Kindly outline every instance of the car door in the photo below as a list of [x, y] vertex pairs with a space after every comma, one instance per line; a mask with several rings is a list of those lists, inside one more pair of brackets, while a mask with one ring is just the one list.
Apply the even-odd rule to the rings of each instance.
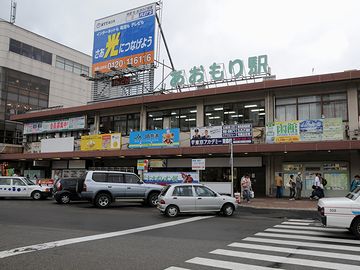
[[1, 197], [10, 196], [11, 188], [11, 178], [9, 177], [1, 177], [0, 180], [0, 195]]
[[108, 185], [111, 186], [111, 191], [114, 197], [117, 198], [124, 198], [126, 195], [126, 187], [124, 183], [124, 175], [121, 173], [108, 173], [107, 182], [108, 180]]
[[210, 189], [204, 186], [194, 186], [196, 199], [196, 211], [219, 211], [221, 207], [221, 204], [218, 195]]
[[30, 196], [29, 192], [28, 187], [25, 183], [25, 182], [18, 178], [12, 178], [12, 185], [11, 189], [12, 191], [12, 195], [16, 197], [26, 197]]
[[145, 198], [145, 193], [146, 189], [142, 184], [142, 183], [138, 177], [134, 174], [124, 174], [125, 183], [126, 187], [126, 197], [131, 198]]
[[186, 185], [182, 186], [178, 186], [174, 187], [173, 193], [171, 197], [171, 204], [173, 204], [177, 205], [181, 213], [182, 212], [195, 212], [196, 210], [196, 204], [192, 185]]

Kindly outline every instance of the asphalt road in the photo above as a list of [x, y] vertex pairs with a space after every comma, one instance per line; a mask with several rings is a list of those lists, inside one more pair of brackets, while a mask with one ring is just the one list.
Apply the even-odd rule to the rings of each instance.
[[[318, 269], [315, 267], [277, 263], [249, 258], [232, 257], [208, 253], [218, 249], [230, 249], [226, 246], [232, 243], [241, 243], [244, 238], [251, 237], [260, 232], [278, 225], [290, 219], [316, 219], [316, 212], [275, 210], [266, 210], [246, 208], [240, 208], [233, 217], [227, 218], [214, 215], [203, 215], [199, 216], [187, 215], [174, 218], [168, 218], [160, 214], [157, 209], [145, 207], [138, 203], [117, 203], [108, 209], [96, 209], [87, 202], [73, 203], [69, 205], [58, 205], [52, 200], [41, 201], [23, 200], [0, 200], [0, 269], [126, 269], [166, 269], [172, 266], [180, 267], [186, 269], [209, 269], [208, 267], [195, 264], [190, 264], [186, 261], [195, 258], [207, 258], [219, 260], [228, 260], [234, 263], [242, 263], [286, 269]], [[27, 253], [18, 248], [47, 243], [54, 241], [60, 241], [53, 244], [47, 244], [26, 249]], [[340, 261], [344, 263], [343, 259], [329, 258], [326, 261], [335, 262]], [[351, 261], [354, 270], [360, 261]], [[345, 234], [340, 237], [353, 239], [351, 235]], [[88, 237], [95, 235], [99, 238], [95, 240]], [[63, 242], [62, 240], [75, 238], [69, 242]], [[304, 259], [308, 257], [301, 255], [296, 255]], [[234, 267], [225, 269], [243, 269]], [[114, 231], [113, 235], [106, 234]]]

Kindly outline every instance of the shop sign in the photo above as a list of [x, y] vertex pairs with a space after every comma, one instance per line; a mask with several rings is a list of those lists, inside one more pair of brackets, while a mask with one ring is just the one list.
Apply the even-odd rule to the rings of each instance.
[[[243, 60], [239, 59], [230, 60], [227, 66], [228, 73], [226, 72], [226, 68], [224, 64], [219, 64], [214, 62], [208, 69], [208, 73], [210, 77], [210, 83], [222, 82], [228, 80], [240, 79], [244, 79], [248, 77], [261, 76], [269, 75], [268, 60], [267, 55], [262, 55], [258, 56], [253, 56], [248, 58], [247, 65], [248, 70], [246, 72], [246, 66]], [[200, 65], [201, 66], [195, 66], [189, 70], [189, 78], [187, 82], [187, 76], [183, 70], [178, 71], [176, 70], [171, 72], [170, 75], [171, 77], [170, 84], [172, 88], [184, 87], [184, 86], [188, 87], [205, 84], [207, 78], [204, 66]], [[226, 74], [231, 74], [231, 79], [226, 78]]]
[[165, 159], [150, 159], [149, 164], [150, 164], [149, 167], [152, 168], [163, 168], [167, 167], [167, 160]]
[[169, 147], [178, 147], [180, 143], [179, 141], [180, 135], [180, 128], [173, 128], [175, 129], [152, 130], [140, 131], [136, 131], [130, 132], [129, 143], [129, 148], [148, 148]]
[[291, 121], [277, 122], [271, 123], [266, 126], [266, 143], [283, 143], [305, 141], [318, 141], [339, 140], [343, 140], [343, 126], [341, 118], [326, 118], [323, 119]]
[[50, 133], [53, 132], [84, 129], [85, 127], [85, 121], [86, 117], [85, 116], [81, 116], [81, 117], [70, 118], [57, 120], [28, 123], [24, 123], [24, 134], [34, 134], [46, 132]]
[[192, 159], [192, 170], [205, 170], [205, 159]]
[[156, 4], [154, 3], [148, 5], [140, 7], [100, 19], [95, 21], [94, 34], [93, 59], [93, 64], [92, 68], [93, 72], [98, 72], [105, 73], [111, 71], [112, 68], [119, 69], [126, 68], [130, 65], [136, 67], [142, 65], [154, 63], [155, 27]]
[[112, 150], [121, 149], [121, 133], [112, 133], [110, 134], [89, 135], [83, 136], [81, 137], [80, 146], [81, 151], [85, 151], [104, 150]]
[[252, 143], [253, 132], [252, 128], [252, 124], [237, 124], [235, 125], [213, 126], [197, 128], [191, 128], [191, 133], [190, 145], [193, 146], [219, 145], [232, 143], [237, 144], [247, 144]]
[[137, 170], [147, 171], [148, 170], [148, 166], [149, 162], [147, 159], [140, 159], [142, 160], [137, 160]]
[[199, 173], [197, 172], [146, 172], [148, 173], [144, 173], [143, 180], [146, 183], [151, 183], [155, 184], [166, 185], [180, 183], [199, 183]]

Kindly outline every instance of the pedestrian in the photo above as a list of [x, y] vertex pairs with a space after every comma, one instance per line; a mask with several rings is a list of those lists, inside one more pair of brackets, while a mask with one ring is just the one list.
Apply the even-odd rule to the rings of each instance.
[[301, 172], [298, 172], [298, 173], [295, 180], [296, 184], [296, 199], [299, 200], [301, 199], [301, 194], [303, 186], [302, 178], [301, 176]]
[[295, 200], [295, 190], [296, 184], [294, 179], [294, 175], [290, 175], [289, 183], [290, 193], [289, 200]]
[[276, 191], [276, 198], [282, 198], [283, 188], [283, 182], [282, 173], [278, 173], [277, 177], [276, 175], [275, 177]]
[[245, 175], [241, 180], [241, 186], [243, 195], [243, 199], [247, 201], [249, 204], [250, 200], [251, 183], [251, 181], [249, 175]]
[[351, 181], [350, 188], [350, 192], [352, 192], [358, 187], [360, 187], [360, 177], [359, 175], [355, 175], [353, 180]]
[[324, 197], [323, 195], [324, 195], [322, 188], [322, 186], [320, 178], [320, 173], [316, 173], [315, 176], [312, 188], [313, 188], [312, 195], [311, 193], [310, 199], [318, 199]]

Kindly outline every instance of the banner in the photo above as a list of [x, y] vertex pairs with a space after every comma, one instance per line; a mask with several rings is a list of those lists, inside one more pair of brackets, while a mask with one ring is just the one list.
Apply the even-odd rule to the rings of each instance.
[[166, 185], [178, 183], [199, 183], [199, 176], [198, 172], [146, 172], [148, 173], [144, 173], [143, 180], [146, 183], [151, 183], [155, 184]]
[[110, 134], [90, 135], [89, 135], [81, 137], [80, 146], [80, 150], [83, 151], [104, 150], [110, 150], [121, 149], [121, 133], [114, 133]]
[[195, 128], [191, 128], [191, 133], [190, 145], [193, 146], [218, 145], [233, 143], [236, 144], [247, 144], [252, 143], [252, 138], [253, 134], [252, 128], [252, 124], [239, 124], [235, 125], [214, 126]]
[[98, 72], [105, 73], [111, 71], [111, 69], [121, 69], [130, 66], [136, 67], [142, 65], [154, 63], [155, 26], [156, 4], [154, 3], [148, 5], [110, 16], [95, 21], [94, 31], [93, 64], [92, 68], [93, 72]]
[[175, 129], [152, 130], [140, 131], [130, 132], [129, 143], [129, 148], [146, 148], [167, 147], [178, 147], [180, 144], [179, 140], [180, 138], [180, 128], [173, 128]]
[[28, 123], [24, 123], [24, 134], [34, 134], [46, 132], [51, 133], [49, 132], [54, 132], [72, 130], [84, 129], [86, 120], [85, 122], [86, 117], [84, 116], [80, 116], [82, 117], [77, 117], [57, 120], [47, 121]]
[[307, 120], [302, 120], [278, 122], [271, 123], [266, 126], [266, 143], [283, 143], [303, 141], [316, 141], [339, 140], [343, 140], [343, 124], [341, 118], [327, 118], [323, 119]]

